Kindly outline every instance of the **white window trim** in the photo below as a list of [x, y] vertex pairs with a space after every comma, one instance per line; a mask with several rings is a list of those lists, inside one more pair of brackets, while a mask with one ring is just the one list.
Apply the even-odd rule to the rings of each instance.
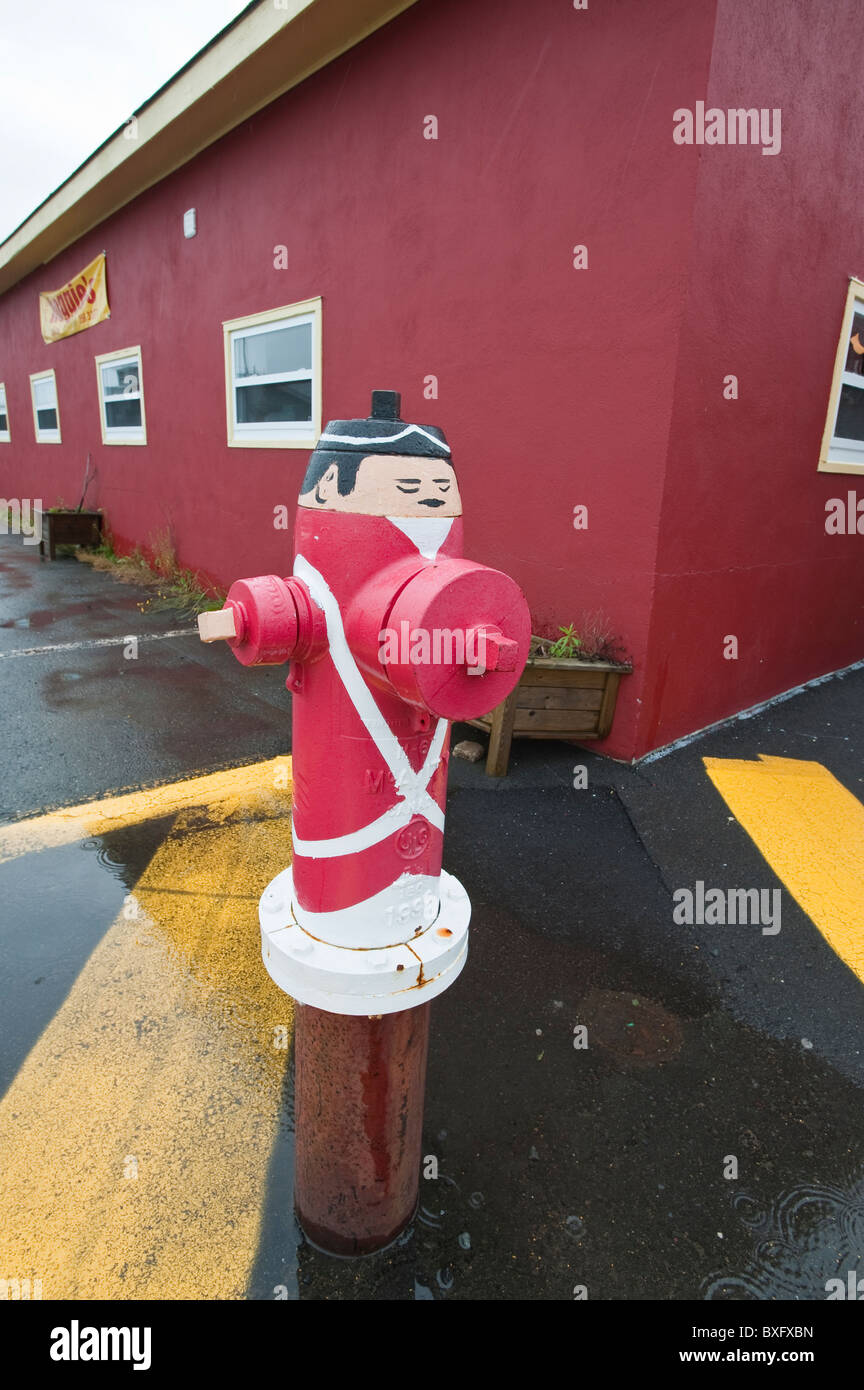
[[841, 387], [846, 383], [864, 391], [864, 377], [855, 377], [844, 370], [849, 344], [849, 337], [856, 306], [864, 313], [864, 281], [850, 277], [840, 336], [835, 361], [828, 407], [819, 460], [818, 471], [839, 474], [853, 474], [864, 475], [864, 441], [843, 441], [835, 438], [834, 432], [839, 409]]
[[[147, 444], [147, 438], [141, 345], [95, 356], [95, 360], [102, 444], [106, 445], [135, 446]], [[121, 361], [137, 362], [139, 391], [127, 397], [116, 397], [108, 399], [139, 399], [141, 406], [141, 427], [130, 431], [127, 427], [110, 427], [107, 422], [106, 400], [103, 393], [102, 366], [108, 363]]]
[[[322, 366], [322, 301], [319, 297], [241, 318], [223, 322], [226, 398], [227, 441], [229, 447], [248, 448], [268, 448], [313, 449], [321, 433]], [[303, 371], [264, 377], [233, 379], [232, 336], [237, 332], [271, 325], [281, 320], [287, 323], [296, 319], [306, 319], [312, 326], [311, 377], [312, 381], [311, 404], [311, 425], [305, 422], [266, 422], [250, 425], [237, 425], [235, 418], [235, 386], [245, 384], [263, 385], [271, 382], [307, 379], [310, 373]], [[274, 436], [274, 425], [280, 432]]]
[[[36, 443], [62, 443], [59, 405], [59, 396], [57, 388], [56, 375], [54, 368], [29, 375], [34, 428]], [[55, 405], [57, 424], [56, 430], [42, 430], [38, 423], [37, 411], [34, 386], [38, 381], [51, 379], [54, 385]]]
[[0, 442], [11, 442], [11, 423], [9, 414], [8, 397], [5, 382], [0, 382], [0, 393], [3, 402], [2, 413], [6, 415], [7, 427], [5, 430], [0, 430]]

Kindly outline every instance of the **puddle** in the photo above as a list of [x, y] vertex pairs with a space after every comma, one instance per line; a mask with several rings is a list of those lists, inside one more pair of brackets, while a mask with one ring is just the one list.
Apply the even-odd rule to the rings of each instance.
[[[37, 610], [33, 611], [23, 622], [33, 630], [40, 630], [76, 617], [87, 616], [93, 619], [93, 630], [86, 633], [87, 638], [101, 635], [98, 629], [108, 623], [113, 630], [112, 618], [117, 614], [140, 610], [140, 600], [134, 597], [124, 598], [94, 598], [75, 604], [59, 603], [56, 607]], [[1, 624], [5, 626], [14, 624]]]
[[[435, 1179], [424, 1178], [421, 1172], [419, 1205], [413, 1221], [389, 1249], [358, 1260], [334, 1260], [304, 1241], [300, 1232], [296, 1256], [298, 1295], [303, 1300], [356, 1298], [364, 1300], [393, 1298], [402, 1301], [442, 1301], [463, 1291], [463, 1280], [472, 1263], [476, 1247], [488, 1247], [491, 1233], [483, 1194], [476, 1190], [467, 1194], [454, 1179], [442, 1173]], [[262, 1291], [249, 1296], [273, 1297]]]
[[24, 590], [32, 587], [32, 580], [29, 574], [18, 565], [13, 565], [0, 561], [0, 583], [4, 584], [9, 590]]
[[4, 985], [0, 1024], [0, 1093], [5, 1092], [34, 1043], [61, 1006], [85, 962], [122, 907], [126, 889], [122, 881], [94, 856], [82, 854], [80, 845], [74, 844], [40, 852], [37, 871], [35, 857], [28, 854], [0, 866], [0, 892], [3, 902], [2, 952]]
[[3, 955], [3, 997], [0, 1012], [0, 1095], [6, 1089], [38, 1036], [56, 1013], [96, 945], [107, 932], [171, 823], [169, 817], [113, 833], [110, 837], [66, 845], [23, 856], [0, 865], [0, 894], [3, 904], [0, 950]]
[[752, 1258], [742, 1271], [708, 1276], [703, 1296], [708, 1301], [826, 1300], [831, 1292], [837, 1300], [849, 1297], [850, 1288], [864, 1277], [864, 1169], [837, 1185], [804, 1184], [786, 1190], [767, 1206], [743, 1190], [732, 1197], [732, 1208], [738, 1222], [754, 1239]]

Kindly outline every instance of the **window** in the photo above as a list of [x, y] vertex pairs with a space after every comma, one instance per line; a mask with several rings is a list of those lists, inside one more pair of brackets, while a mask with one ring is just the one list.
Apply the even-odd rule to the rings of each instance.
[[0, 382], [0, 442], [10, 442], [11, 438], [5, 384]]
[[97, 356], [96, 363], [102, 437], [103, 444], [134, 445], [147, 443], [140, 346]]
[[837, 355], [819, 464], [819, 471], [837, 473], [864, 473], [864, 282], [852, 278], [850, 282]]
[[228, 445], [247, 447], [313, 448], [321, 430], [321, 299], [314, 299], [223, 324], [225, 349]]
[[36, 443], [61, 442], [60, 426], [55, 373], [51, 370], [31, 375], [30, 378]]

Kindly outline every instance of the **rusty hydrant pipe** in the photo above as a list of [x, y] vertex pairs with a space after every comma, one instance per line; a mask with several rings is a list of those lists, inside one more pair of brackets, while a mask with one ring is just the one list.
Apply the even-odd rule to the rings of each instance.
[[328, 1252], [346, 1256], [366, 1254], [390, 1245], [410, 1221], [417, 1206], [429, 1027], [429, 1004], [376, 1018], [342, 1016], [304, 1005], [297, 1005], [295, 1023], [296, 1210], [300, 1224], [309, 1241]]

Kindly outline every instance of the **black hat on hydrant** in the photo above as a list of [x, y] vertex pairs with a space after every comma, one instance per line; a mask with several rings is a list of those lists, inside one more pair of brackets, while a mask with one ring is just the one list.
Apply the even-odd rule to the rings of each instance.
[[365, 419], [335, 420], [328, 423], [315, 449], [329, 452], [362, 451], [366, 454], [397, 454], [416, 457], [449, 457], [450, 450], [443, 432], [435, 426], [405, 423], [400, 417], [401, 396], [398, 391], [376, 390], [372, 392], [370, 416]]

